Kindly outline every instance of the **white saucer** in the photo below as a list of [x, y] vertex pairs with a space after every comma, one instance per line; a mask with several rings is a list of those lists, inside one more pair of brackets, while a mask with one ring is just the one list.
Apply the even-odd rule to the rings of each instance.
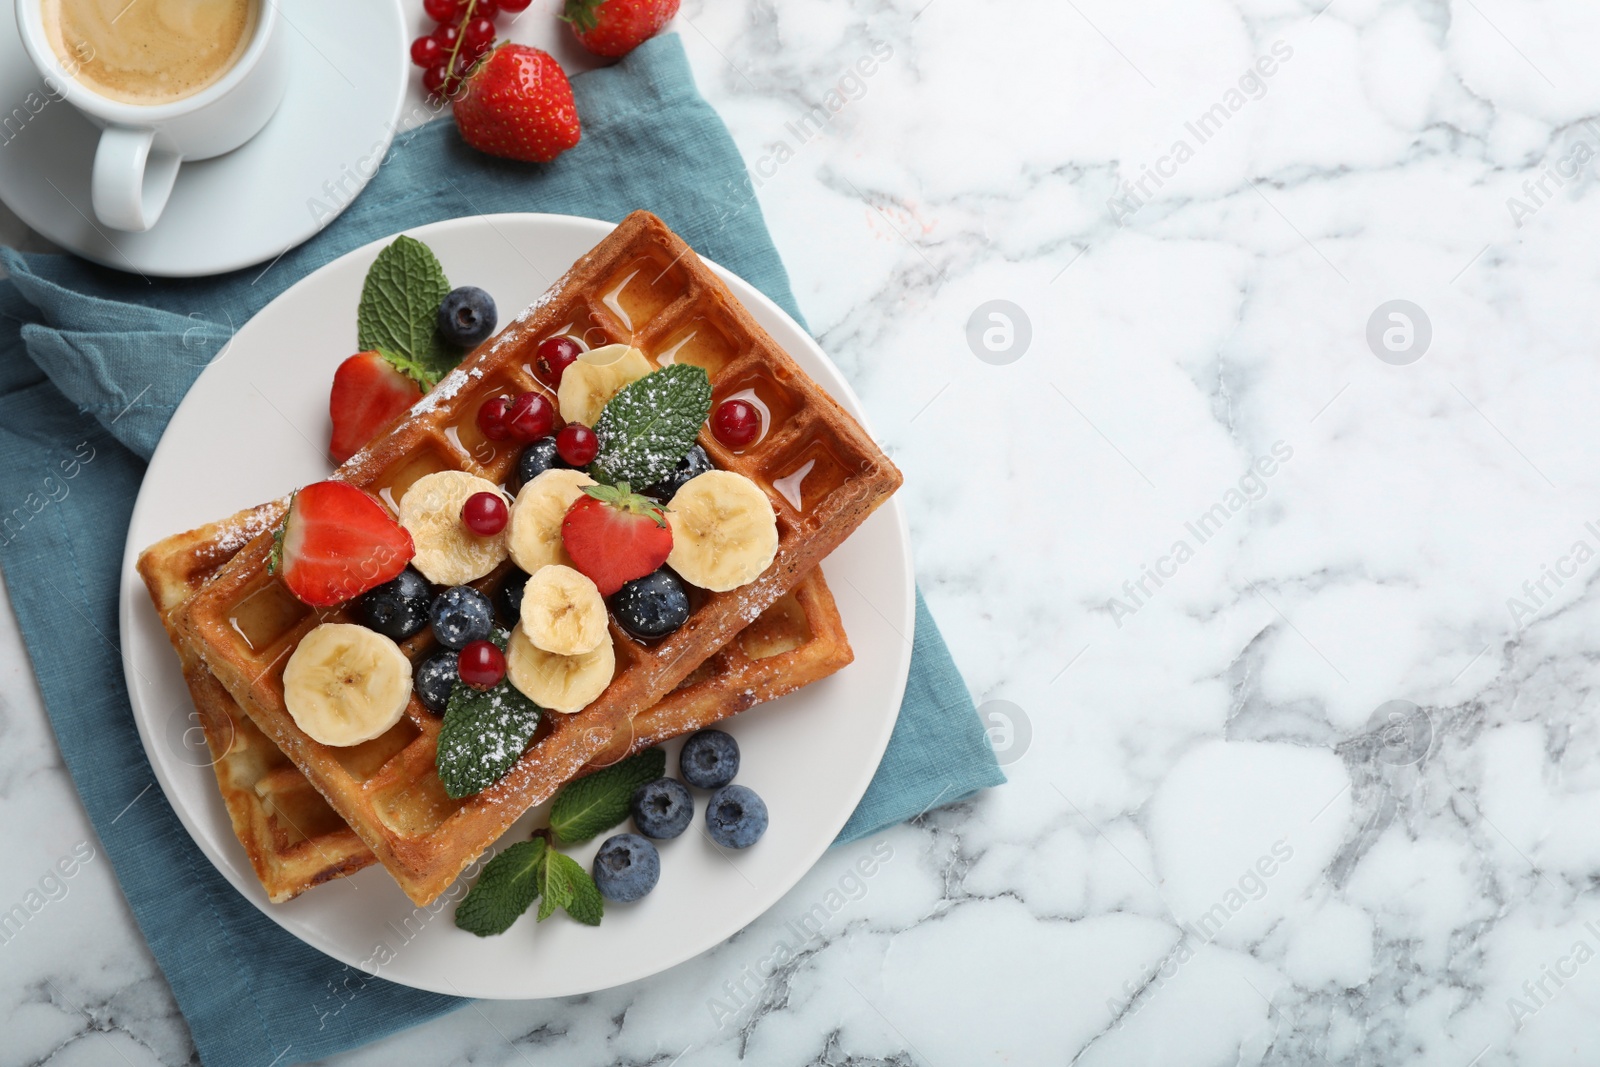
[[0, 100], [16, 110], [0, 114], [0, 200], [27, 224], [54, 243], [102, 265], [146, 275], [187, 277], [220, 273], [268, 261], [310, 237], [345, 209], [374, 173], [395, 132], [408, 83], [407, 29], [397, 0], [280, 0], [293, 74], [281, 107], [260, 134], [224, 157], [182, 165], [169, 205], [154, 228], [140, 235], [109, 229], [93, 217], [88, 182], [99, 130], [69, 105], [48, 95], [17, 34], [14, 4], [0, 2]]

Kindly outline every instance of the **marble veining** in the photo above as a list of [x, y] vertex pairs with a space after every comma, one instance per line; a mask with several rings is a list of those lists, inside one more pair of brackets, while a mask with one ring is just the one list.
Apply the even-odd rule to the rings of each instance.
[[[1600, 708], [1600, 595], [1600, 394], [1591, 235], [1600, 227], [1600, 24], [1579, 0], [1232, 0], [728, 3], [687, 0], [677, 22], [703, 91], [728, 121], [811, 325], [862, 396], [876, 432], [902, 468], [921, 584], [1006, 759], [1010, 785], [829, 854], [773, 911], [724, 945], [653, 980], [562, 1002], [486, 1003], [337, 1059], [341, 1063], [764, 1064], [1588, 1064], [1600, 1004]], [[98, 854], [0, 948], [4, 1062], [186, 1064], [194, 1055], [182, 1022]], [[57, 755], [8, 612], [0, 616], [0, 824], [8, 828], [0, 907], [22, 900], [90, 831]], [[543, 0], [512, 34], [548, 40]], [[29, 239], [9, 218], [0, 238]]]

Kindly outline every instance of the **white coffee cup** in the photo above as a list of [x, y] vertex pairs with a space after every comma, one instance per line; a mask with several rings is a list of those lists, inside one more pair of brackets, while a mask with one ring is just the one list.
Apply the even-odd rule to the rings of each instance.
[[43, 0], [16, 0], [17, 23], [24, 47], [55, 97], [64, 99], [102, 129], [92, 170], [91, 195], [94, 214], [107, 226], [128, 232], [144, 232], [156, 224], [170, 196], [181, 163], [186, 160], [202, 160], [229, 152], [251, 139], [264, 127], [281, 102], [288, 79], [288, 51], [281, 31], [277, 0], [260, 0], [252, 36], [237, 60], [217, 80], [189, 96], [154, 104], [131, 103], [103, 95], [76, 78], [53, 49], [45, 26]]

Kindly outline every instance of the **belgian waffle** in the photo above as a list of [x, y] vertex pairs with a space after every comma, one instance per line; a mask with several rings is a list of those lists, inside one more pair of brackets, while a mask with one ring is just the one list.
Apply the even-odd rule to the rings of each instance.
[[524, 811], [548, 798], [607, 747], [638, 709], [650, 707], [790, 590], [899, 486], [900, 473], [859, 425], [772, 340], [693, 251], [651, 213], [634, 212], [501, 333], [479, 347], [389, 431], [341, 467], [334, 476], [364, 489], [394, 508], [412, 482], [434, 470], [465, 470], [505, 484], [516, 456], [482, 437], [476, 426], [477, 409], [492, 397], [543, 388], [531, 370], [538, 342], [555, 335], [575, 335], [591, 348], [612, 343], [631, 343], [659, 364], [688, 361], [708, 370], [715, 402], [752, 392], [769, 412], [770, 427], [755, 443], [736, 453], [702, 429], [699, 440], [716, 466], [748, 476], [767, 493], [776, 511], [779, 542], [775, 560], [756, 581], [730, 592], [696, 594], [688, 622], [651, 646], [633, 640], [611, 620], [617, 670], [604, 693], [576, 715], [551, 715], [515, 766], [497, 784], [463, 801], [447, 798], [434, 772], [433, 720], [416, 699], [395, 728], [373, 740], [347, 749], [320, 745], [299, 729], [283, 703], [282, 670], [299, 639], [320, 623], [345, 619], [338, 610], [313, 610], [299, 603], [266, 568], [272, 536], [258, 535], [181, 608], [175, 620], [179, 631], [250, 717], [287, 755], [371, 849], [414, 901], [427, 904]]
[[[178, 633], [173, 621], [177, 609], [244, 545], [252, 534], [280, 522], [285, 502], [277, 501], [160, 542], [143, 552], [137, 566], [177, 652], [233, 828], [271, 901], [284, 902], [315, 886], [372, 865], [377, 858], [273, 742], [256, 727]], [[634, 717], [628, 730], [618, 730], [611, 746], [591, 760], [583, 774], [635, 752], [711, 724], [835, 672], [853, 659], [838, 612], [820, 570], [815, 570], [657, 704]]]

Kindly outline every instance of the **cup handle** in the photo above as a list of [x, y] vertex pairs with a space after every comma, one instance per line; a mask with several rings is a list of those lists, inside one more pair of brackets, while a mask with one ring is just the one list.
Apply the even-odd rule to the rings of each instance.
[[173, 187], [181, 159], [176, 153], [153, 148], [155, 130], [108, 126], [102, 131], [93, 164], [91, 190], [94, 213], [106, 226], [129, 232], [144, 232], [153, 227], [164, 209]]

